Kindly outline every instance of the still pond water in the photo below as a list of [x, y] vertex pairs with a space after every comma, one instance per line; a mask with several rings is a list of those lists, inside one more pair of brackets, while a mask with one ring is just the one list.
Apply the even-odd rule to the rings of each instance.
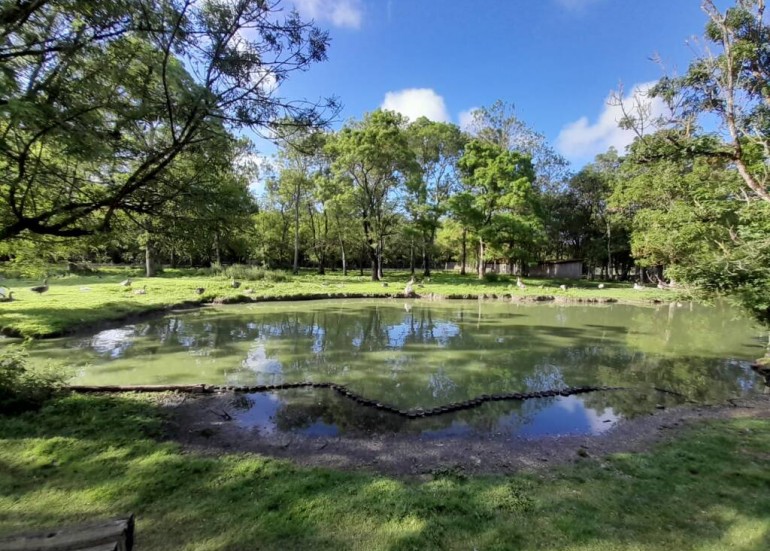
[[513, 402], [488, 402], [477, 408], [414, 421], [358, 405], [328, 389], [297, 389], [248, 395], [235, 414], [237, 422], [265, 433], [290, 432], [314, 435], [402, 432], [427, 438], [472, 435], [500, 435], [530, 437], [567, 434], [599, 434], [621, 420], [683, 401], [652, 389], [660, 386], [701, 402], [717, 402], [765, 389], [763, 381], [750, 370], [750, 362], [764, 353], [768, 335], [738, 312], [725, 306], [706, 306], [688, 303], [655, 306], [532, 304], [473, 301], [434, 302], [386, 300], [348, 300], [224, 306], [174, 314], [82, 336], [44, 341], [35, 346], [33, 357], [57, 360], [75, 367], [74, 384], [169, 384], [202, 383], [237, 385], [274, 384], [308, 381], [341, 383], [360, 395], [404, 408], [430, 408], [484, 394], [532, 391], [584, 385], [633, 387], [633, 391], [605, 392]]

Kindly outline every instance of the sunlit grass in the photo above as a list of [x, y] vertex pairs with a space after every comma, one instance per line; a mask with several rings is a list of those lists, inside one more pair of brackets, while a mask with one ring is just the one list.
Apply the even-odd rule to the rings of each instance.
[[581, 459], [576, 465], [515, 476], [470, 476], [451, 468], [415, 479], [401, 479], [380, 475], [304, 468], [255, 455], [229, 454], [215, 457], [184, 453], [174, 444], [155, 441], [162, 427], [158, 411], [149, 398], [70, 397], [59, 400], [38, 413], [18, 418], [0, 418], [0, 530], [2, 534], [136, 512], [138, 549], [234, 550], [253, 549], [539, 549], [587, 551], [604, 550], [765, 550], [770, 542], [770, 420], [738, 420], [700, 426], [673, 443], [646, 454], [621, 454], [613, 457]]
[[[264, 280], [242, 281], [240, 288], [232, 288], [230, 279], [221, 276], [197, 275], [195, 271], [168, 270], [161, 277], [143, 278], [135, 271], [111, 270], [100, 276], [68, 276], [49, 279], [49, 291], [39, 296], [28, 289], [42, 282], [33, 280], [3, 280], [1, 285], [14, 292], [14, 302], [0, 303], [0, 328], [27, 337], [38, 337], [64, 333], [82, 326], [176, 306], [189, 305], [214, 301], [265, 300], [300, 298], [387, 296], [403, 293], [405, 284], [411, 276], [406, 272], [386, 272], [384, 282], [371, 282], [367, 276], [352, 274], [346, 276], [332, 272], [324, 276], [308, 272], [289, 277], [288, 281], [275, 282]], [[599, 289], [597, 283], [583, 280], [571, 281], [525, 279], [526, 289], [517, 289], [514, 278], [502, 277], [496, 282], [481, 281], [471, 275], [464, 276], [454, 273], [437, 273], [429, 280], [418, 284], [414, 289], [421, 296], [436, 296], [476, 298], [480, 295], [511, 295], [515, 297], [529, 297], [545, 295], [567, 300], [594, 300], [611, 299], [627, 302], [649, 302], [653, 300], [672, 300], [675, 293], [652, 288], [637, 292], [627, 283], [606, 283], [604, 289]], [[133, 284], [129, 289], [118, 284], [128, 276], [132, 276]], [[138, 289], [146, 289], [146, 294], [135, 294]], [[205, 290], [200, 296], [196, 291], [197, 287]], [[561, 284], [568, 285], [567, 291], [559, 288]]]

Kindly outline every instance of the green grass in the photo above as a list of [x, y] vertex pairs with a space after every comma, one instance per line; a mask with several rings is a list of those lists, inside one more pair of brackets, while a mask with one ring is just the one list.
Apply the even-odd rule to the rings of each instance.
[[770, 420], [738, 420], [698, 426], [677, 441], [645, 454], [579, 459], [579, 463], [544, 472], [507, 476], [470, 477], [451, 469], [418, 479], [400, 479], [381, 475], [302, 468], [256, 455], [234, 454], [214, 457], [182, 452], [175, 444], [155, 440], [163, 427], [158, 409], [145, 397], [72, 396], [53, 401], [39, 413], [0, 419], [0, 535], [136, 512], [138, 550], [351, 549], [372, 550], [431, 549], [537, 549], [575, 551], [614, 550], [760, 551], [770, 548]]
[[[200, 303], [218, 300], [230, 301], [247, 300], [276, 300], [301, 297], [384, 296], [402, 293], [409, 276], [408, 272], [386, 272], [387, 287], [357, 275], [342, 276], [340, 272], [323, 276], [307, 273], [288, 277], [286, 282], [263, 279], [242, 282], [240, 289], [233, 289], [228, 278], [222, 276], [196, 275], [194, 271], [167, 270], [161, 277], [143, 278], [128, 270], [114, 270], [99, 276], [68, 276], [49, 279], [49, 292], [41, 295], [30, 292], [29, 287], [40, 284], [39, 280], [3, 280], [1, 285], [14, 291], [14, 302], [0, 303], [0, 327], [3, 331], [25, 337], [42, 337], [60, 334], [103, 321], [118, 320], [128, 316], [188, 303]], [[598, 289], [596, 282], [525, 279], [527, 289], [516, 289], [514, 278], [502, 277], [496, 283], [480, 281], [471, 275], [463, 276], [453, 273], [438, 273], [429, 281], [414, 289], [418, 294], [473, 298], [485, 294], [524, 296], [550, 295], [567, 300], [591, 300], [612, 299], [627, 302], [648, 302], [652, 300], [673, 300], [675, 293], [651, 288], [637, 292], [627, 283], [606, 283], [604, 289]], [[121, 287], [118, 283], [130, 275], [135, 276], [132, 288]], [[146, 285], [146, 295], [136, 295], [133, 291]], [[197, 287], [206, 288], [203, 296], [195, 293]], [[559, 288], [561, 282], [570, 287], [565, 292]]]

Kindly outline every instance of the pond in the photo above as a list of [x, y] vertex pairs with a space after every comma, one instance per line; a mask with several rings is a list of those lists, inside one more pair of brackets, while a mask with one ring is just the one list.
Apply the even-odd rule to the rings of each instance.
[[[401, 432], [427, 438], [470, 435], [505, 435], [527, 437], [569, 434], [599, 434], [623, 419], [685, 401], [718, 402], [764, 389], [763, 381], [751, 371], [750, 362], [764, 353], [768, 335], [740, 313], [724, 305], [710, 306], [688, 303], [643, 306], [609, 305], [523, 304], [489, 301], [342, 300], [221, 306], [172, 314], [80, 336], [38, 342], [32, 352], [33, 358], [59, 361], [75, 367], [74, 384], [171, 384], [202, 383], [236, 385], [280, 384], [305, 381], [337, 383], [366, 398], [405, 408], [431, 408], [488, 394], [532, 391], [589, 385], [630, 387], [629, 391], [609, 391], [517, 401], [496, 401], [468, 410], [413, 420], [360, 405], [329, 389], [302, 388], [244, 395], [241, 408], [233, 412], [237, 422], [264, 433], [289, 432], [313, 435]], [[655, 386], [679, 393], [681, 397], [656, 391]]]

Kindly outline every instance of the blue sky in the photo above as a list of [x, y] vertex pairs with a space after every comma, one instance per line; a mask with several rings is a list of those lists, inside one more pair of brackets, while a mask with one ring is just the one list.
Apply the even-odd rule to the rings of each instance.
[[420, 114], [461, 124], [466, 111], [501, 99], [514, 103], [518, 116], [541, 133], [578, 168], [611, 145], [621, 148], [630, 141], [630, 136], [616, 128], [617, 111], [606, 104], [609, 93], [622, 83], [626, 91], [658, 79], [664, 71], [649, 58], [659, 53], [667, 71], [685, 70], [694, 50], [687, 40], [701, 34], [706, 20], [697, 0], [344, 0], [290, 0], [304, 16], [330, 31], [332, 39], [328, 61], [313, 67], [307, 74], [295, 75], [281, 86], [280, 93], [290, 97], [314, 98], [335, 94], [343, 104], [341, 120], [358, 117], [381, 106], [392, 108], [413, 117]]

